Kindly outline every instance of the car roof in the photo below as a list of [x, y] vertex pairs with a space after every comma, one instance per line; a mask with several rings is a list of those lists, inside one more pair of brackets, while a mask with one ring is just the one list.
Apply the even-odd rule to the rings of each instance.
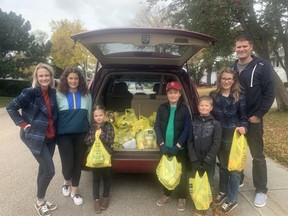
[[214, 43], [216, 39], [210, 36], [195, 32], [175, 29], [145, 28], [110, 28], [84, 32], [72, 36], [73, 40], [82, 44], [100, 61], [102, 65], [160, 65], [181, 66], [201, 49]]

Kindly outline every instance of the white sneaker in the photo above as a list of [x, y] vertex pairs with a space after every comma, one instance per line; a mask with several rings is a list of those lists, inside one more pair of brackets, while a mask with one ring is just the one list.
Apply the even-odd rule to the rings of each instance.
[[62, 187], [62, 192], [63, 196], [68, 197], [70, 195], [71, 191], [71, 186], [68, 184], [64, 184]]
[[255, 199], [254, 201], [254, 205], [257, 207], [264, 207], [266, 205], [267, 195], [268, 194], [263, 193], [259, 192], [261, 193], [256, 193]]
[[81, 194], [76, 194], [72, 195], [71, 193], [71, 197], [73, 200], [75, 205], [79, 205], [83, 204], [83, 198], [79, 195]]

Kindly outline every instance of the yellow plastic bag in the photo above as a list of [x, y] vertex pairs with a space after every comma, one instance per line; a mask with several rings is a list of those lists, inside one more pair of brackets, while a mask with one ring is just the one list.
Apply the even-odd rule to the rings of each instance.
[[91, 168], [110, 167], [111, 167], [111, 156], [105, 148], [100, 139], [99, 136], [98, 130], [95, 134], [95, 140], [91, 149], [87, 157], [87, 159], [86, 166]]
[[134, 122], [132, 130], [136, 133], [142, 130], [143, 132], [146, 128], [147, 129], [151, 127], [150, 124], [149, 119], [146, 117], [140, 115], [138, 120], [135, 122]]
[[245, 136], [243, 135], [242, 135], [236, 131], [234, 131], [233, 139], [230, 151], [229, 159], [228, 164], [228, 170], [231, 171], [241, 171], [245, 168], [247, 155], [247, 141]]
[[175, 156], [169, 157], [165, 155], [163, 155], [156, 169], [156, 174], [158, 178], [158, 179], [162, 184], [164, 186], [169, 190], [174, 190], [180, 182], [181, 175], [182, 171], [182, 164], [178, 162]]
[[148, 117], [151, 128], [152, 126], [153, 128], [156, 120], [156, 117], [157, 113], [155, 112], [154, 111], [152, 115]]
[[210, 186], [208, 178], [206, 171], [201, 178], [197, 170], [195, 177], [196, 178], [189, 178], [189, 189], [190, 195], [194, 203], [196, 209], [199, 210], [206, 210], [209, 208], [210, 204], [212, 201], [212, 195]]
[[121, 129], [130, 127], [132, 128], [134, 123], [138, 120], [138, 119], [135, 113], [134, 109], [126, 109], [125, 112], [125, 114], [118, 116], [115, 120], [115, 121], [117, 128], [123, 128]]
[[155, 132], [153, 128], [149, 128], [142, 131], [142, 130], [137, 133], [136, 136], [136, 141], [138, 150], [149, 149], [156, 149], [158, 147], [156, 141], [156, 136]]

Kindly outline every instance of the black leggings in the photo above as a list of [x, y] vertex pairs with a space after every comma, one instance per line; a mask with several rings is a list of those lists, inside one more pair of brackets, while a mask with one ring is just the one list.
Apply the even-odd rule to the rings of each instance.
[[93, 171], [93, 194], [94, 200], [100, 198], [100, 186], [101, 180], [103, 177], [103, 184], [104, 188], [103, 193], [103, 197], [109, 197], [110, 189], [111, 168], [112, 167], [105, 167], [103, 168], [94, 168]]
[[66, 181], [71, 180], [72, 182], [72, 186], [74, 187], [78, 187], [81, 175], [81, 164], [83, 155], [84, 143], [84, 139], [86, 134], [70, 134], [68, 135], [62, 135], [58, 136], [57, 140], [58, 146], [59, 151], [62, 164], [62, 171], [64, 178]]

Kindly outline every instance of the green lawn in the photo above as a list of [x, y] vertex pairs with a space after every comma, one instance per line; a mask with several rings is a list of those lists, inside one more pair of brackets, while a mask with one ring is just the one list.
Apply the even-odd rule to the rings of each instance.
[[4, 97], [0, 96], [0, 108], [8, 106], [6, 105], [9, 104], [12, 100], [13, 99], [15, 98], [11, 97]]

